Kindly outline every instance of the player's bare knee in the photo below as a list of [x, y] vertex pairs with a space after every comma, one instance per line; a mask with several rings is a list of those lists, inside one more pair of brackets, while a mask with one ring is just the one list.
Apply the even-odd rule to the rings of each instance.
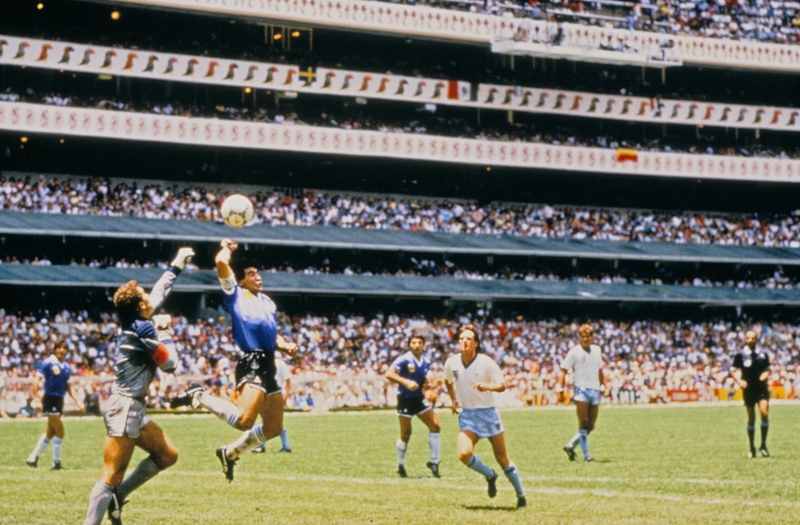
[[459, 461], [466, 465], [469, 463], [473, 455], [472, 451], [459, 451], [458, 454]]
[[163, 470], [172, 466], [176, 464], [178, 460], [178, 453], [177, 449], [169, 449], [162, 452], [154, 460], [159, 469]]
[[580, 424], [580, 429], [588, 432], [589, 431], [592, 429], [592, 426], [590, 422], [588, 421], [582, 421]]
[[431, 433], [440, 433], [441, 429], [441, 428], [438, 422], [433, 422], [429, 425], [429, 429]]
[[257, 418], [257, 414], [241, 414], [236, 424], [236, 430], [246, 431], [250, 430], [254, 425]]

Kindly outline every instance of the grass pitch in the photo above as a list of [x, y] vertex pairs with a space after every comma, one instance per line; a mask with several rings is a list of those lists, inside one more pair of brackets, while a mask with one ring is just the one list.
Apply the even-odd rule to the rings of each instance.
[[[771, 524], [800, 522], [800, 457], [796, 441], [800, 431], [800, 405], [772, 406], [769, 445], [772, 458], [746, 460], [745, 408], [737, 406], [647, 408], [601, 407], [597, 429], [590, 439], [596, 464], [570, 463], [560, 447], [576, 430], [575, 410], [503, 410], [509, 453], [521, 472], [529, 507], [516, 512], [513, 488], [501, 474], [497, 498], [489, 500], [484, 479], [458, 462], [455, 453], [457, 418], [444, 411], [439, 413], [442, 424], [442, 479], [433, 479], [425, 465], [428, 456], [427, 429], [416, 420], [407, 458], [409, 479], [397, 478], [394, 445], [399, 430], [395, 414], [388, 412], [349, 413], [318, 416], [287, 414], [286, 423], [294, 453], [278, 454], [279, 440], [269, 441], [267, 454], [247, 454], [237, 465], [235, 482], [227, 484], [214, 455], [215, 448], [234, 439], [238, 433], [212, 417], [161, 416], [155, 418], [181, 450], [178, 463], [133, 494], [122, 518], [126, 524], [291, 523], [387, 523], [408, 525], [437, 523], [642, 524]], [[29, 470], [24, 461], [44, 428], [44, 421], [0, 421], [0, 524], [82, 524], [90, 492], [100, 473], [104, 429], [101, 419], [67, 419], [63, 455], [64, 472], [49, 472], [50, 448], [41, 456], [38, 470]], [[475, 452], [490, 466], [497, 468], [488, 443], [480, 442]], [[145, 456], [138, 451], [129, 470]]]

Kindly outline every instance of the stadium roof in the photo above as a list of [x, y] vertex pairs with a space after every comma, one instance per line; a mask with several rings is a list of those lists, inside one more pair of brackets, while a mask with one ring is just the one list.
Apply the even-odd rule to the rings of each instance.
[[[609, 285], [594, 283], [548, 282], [532, 282], [513, 280], [476, 281], [454, 279], [381, 276], [309, 275], [297, 273], [276, 272], [263, 274], [265, 291], [269, 293], [356, 296], [370, 296], [420, 298], [451, 298], [467, 300], [578, 300], [587, 301], [685, 303], [725, 305], [800, 305], [800, 290], [713, 288], [682, 286], [658, 286], [625, 284]], [[138, 269], [96, 268], [64, 266], [2, 265], [0, 269], [0, 284], [79, 288], [116, 287], [134, 278], [146, 286], [152, 285], [162, 273], [157, 269]], [[215, 271], [203, 270], [183, 273], [174, 287], [174, 291], [193, 292], [219, 291], [219, 285]]]
[[800, 265], [799, 249], [666, 243], [662, 242], [626, 242], [549, 239], [504, 235], [479, 235], [380, 230], [359, 228], [309, 227], [256, 225], [234, 230], [222, 224], [207, 221], [173, 220], [11, 212], [0, 212], [0, 233], [24, 235], [47, 235], [125, 239], [150, 239], [181, 242], [219, 242], [222, 238], [231, 236], [244, 243], [278, 246], [291, 246], [345, 249], [396, 251], [419, 253], [472, 254], [633, 260], [720, 263]]

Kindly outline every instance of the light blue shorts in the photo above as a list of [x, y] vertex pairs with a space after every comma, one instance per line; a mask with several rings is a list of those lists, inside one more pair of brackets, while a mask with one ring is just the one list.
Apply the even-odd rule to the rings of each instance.
[[504, 432], [504, 428], [498, 412], [496, 408], [481, 408], [479, 409], [463, 409], [459, 416], [460, 430], [464, 430], [469, 431], [475, 434], [480, 438], [489, 438]]
[[600, 404], [601, 391], [597, 389], [586, 389], [576, 386], [574, 388], [574, 395], [573, 400], [577, 402], [587, 402], [592, 406], [596, 406]]

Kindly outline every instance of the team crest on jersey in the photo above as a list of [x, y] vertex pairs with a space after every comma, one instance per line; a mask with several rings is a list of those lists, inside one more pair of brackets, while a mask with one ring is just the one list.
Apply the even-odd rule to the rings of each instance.
[[60, 374], [60, 370], [58, 366], [56, 365], [54, 365], [52, 370], [54, 375], [58, 375]]
[[456, 380], [460, 379], [459, 378], [460, 372], [458, 371], [453, 371], [453, 375]]
[[408, 368], [409, 373], [415, 373], [416, 368], [414, 363], [409, 363]]

